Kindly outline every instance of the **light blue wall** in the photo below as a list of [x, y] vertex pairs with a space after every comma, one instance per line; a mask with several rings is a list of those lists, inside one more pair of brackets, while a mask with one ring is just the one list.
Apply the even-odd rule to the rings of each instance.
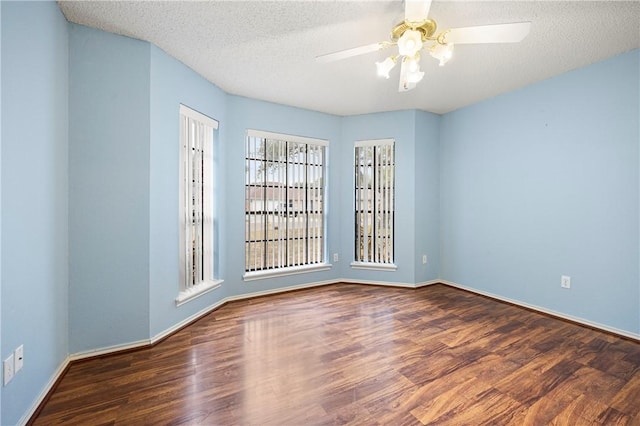
[[[414, 231], [416, 267], [415, 282], [420, 283], [439, 279], [440, 251], [440, 138], [439, 130], [441, 116], [421, 111], [415, 111], [416, 117], [415, 148], [414, 166], [415, 174], [415, 227]], [[427, 265], [422, 264], [422, 254], [427, 254]]]
[[[0, 227], [0, 353], [3, 359], [21, 343], [25, 345], [25, 369], [1, 392], [1, 424], [14, 424], [25, 414], [67, 355], [148, 340], [226, 297], [340, 278], [413, 284], [439, 278], [631, 332], [640, 334], [640, 104], [638, 50], [440, 117], [426, 112], [404, 111], [341, 117], [228, 95], [156, 47], [140, 41], [66, 23], [54, 2], [1, 2], [0, 7], [0, 124], [0, 201], [2, 208]], [[248, 128], [329, 139], [327, 254], [339, 253], [341, 259], [326, 271], [244, 283], [244, 142]], [[177, 239], [177, 208], [178, 104], [182, 102], [220, 121], [216, 159], [218, 262], [222, 287], [176, 309], [174, 302], [178, 290]], [[353, 270], [353, 141], [388, 137], [396, 139], [396, 272]], [[572, 275], [572, 290], [559, 289], [560, 274]], [[430, 256], [427, 266], [420, 264], [423, 252]]]
[[69, 172], [70, 183], [69, 216], [70, 225], [70, 307], [70, 352], [74, 353], [139, 341], [149, 337], [149, 251], [150, 111], [150, 47], [148, 43], [76, 25], [70, 24], [70, 109]]
[[[441, 204], [442, 278], [467, 286], [637, 334], [640, 330], [639, 315], [639, 104], [639, 50], [613, 58], [445, 115], [441, 124]], [[559, 284], [562, 274], [571, 276], [571, 290], [562, 289]]]
[[327, 228], [328, 254], [338, 250], [335, 242], [339, 240], [340, 206], [337, 195], [346, 184], [339, 168], [340, 158], [340, 118], [336, 116], [229, 95], [227, 106], [227, 124], [224, 143], [225, 149], [227, 197], [226, 202], [226, 226], [228, 238], [223, 249], [227, 254], [226, 270], [223, 287], [226, 296], [265, 291], [277, 288], [338, 278], [339, 262], [331, 270], [271, 279], [244, 282], [242, 278], [244, 267], [244, 222], [245, 146], [247, 129], [253, 129], [329, 140], [330, 145], [328, 151], [327, 201], [328, 207]]
[[[178, 195], [179, 120], [178, 116], [179, 104], [184, 104], [219, 121], [220, 125], [216, 140], [214, 189], [218, 202], [215, 207], [217, 241], [222, 242], [226, 239], [226, 226], [219, 225], [226, 222], [225, 214], [226, 184], [225, 176], [226, 166], [225, 156], [226, 106], [226, 94], [183, 64], [156, 47], [151, 45], [151, 112], [150, 129], [151, 133], [150, 160], [150, 269], [150, 337], [155, 336], [223, 298], [221, 289], [206, 294], [177, 308], [174, 302], [179, 290]], [[226, 252], [218, 247], [216, 263], [221, 277], [225, 277]]]
[[68, 34], [67, 23], [55, 2], [2, 2], [2, 105], [2, 191], [2, 258], [2, 360], [20, 345], [24, 345], [25, 362], [23, 368], [2, 391], [2, 425], [16, 424], [31, 406], [66, 358], [68, 342], [68, 265], [67, 261], [68, 243], [68, 159]]
[[[1, 245], [2, 237], [2, 178], [1, 180], [2, 172], [2, 7], [0, 4], [0, 360], [4, 353], [2, 349], [2, 243]], [[2, 386], [0, 386], [0, 423], [2, 420]]]
[[[341, 203], [343, 207], [341, 211], [341, 224], [340, 243], [342, 258], [342, 277], [359, 280], [411, 284], [415, 283], [415, 267], [417, 260], [415, 253], [415, 238], [414, 231], [416, 198], [415, 200], [416, 132], [416, 113], [411, 110], [343, 117], [342, 143], [338, 159], [338, 167], [344, 175], [340, 189]], [[354, 142], [360, 140], [379, 139], [390, 138], [395, 139], [395, 157], [396, 161], [395, 180], [395, 229], [394, 254], [397, 271], [376, 271], [351, 268], [349, 264], [354, 260], [354, 250], [353, 189], [354, 183], [353, 171], [354, 151]]]

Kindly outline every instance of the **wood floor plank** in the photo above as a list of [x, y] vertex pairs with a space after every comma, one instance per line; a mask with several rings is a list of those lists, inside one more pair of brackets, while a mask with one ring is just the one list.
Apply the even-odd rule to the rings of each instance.
[[228, 303], [156, 345], [146, 349], [73, 363], [41, 411], [30, 423], [37, 425], [388, 425], [411, 426], [427, 424], [450, 425], [640, 425], [640, 344], [638, 343], [446, 286], [436, 285], [414, 290], [349, 284], [340, 284]]
[[636, 374], [635, 376], [628, 380], [615, 396], [611, 402], [611, 406], [624, 413], [634, 416], [640, 417], [640, 374]]
[[551, 425], [578, 425], [582, 424], [587, 425], [627, 425], [631, 419], [627, 416], [599, 401], [584, 396], [580, 396], [572, 401], [558, 416], [551, 421]]
[[452, 424], [463, 425], [470, 425], [474, 424], [483, 425], [490, 425], [513, 424], [513, 418], [519, 414], [523, 409], [522, 404], [505, 394], [491, 387], [487, 387], [481, 392], [476, 394], [469, 399], [469, 403], [466, 409], [456, 412], [452, 412], [447, 415]]

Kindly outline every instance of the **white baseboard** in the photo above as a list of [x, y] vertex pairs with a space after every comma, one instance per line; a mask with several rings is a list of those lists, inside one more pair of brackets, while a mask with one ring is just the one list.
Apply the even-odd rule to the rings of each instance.
[[393, 282], [373, 280], [346, 279], [345, 279], [340, 279], [335, 282], [341, 282], [355, 284], [373, 285], [378, 286], [383, 286], [405, 288], [411, 288], [413, 289], [441, 283], [441, 280], [433, 280], [416, 283], [409, 283]]
[[75, 361], [84, 359], [108, 354], [122, 351], [132, 349], [141, 348], [139, 347], [149, 346], [151, 343], [150, 339], [146, 339], [137, 341], [124, 344], [110, 346], [76, 353], [69, 355], [69, 361]]
[[291, 286], [268, 290], [249, 293], [245, 293], [238, 295], [228, 297], [224, 299], [224, 303], [232, 301], [240, 300], [263, 296], [298, 290], [328, 285], [337, 283], [343, 280], [326, 280], [324, 281], [320, 281]]
[[530, 309], [536, 311], [572, 321], [584, 325], [640, 341], [640, 335], [569, 315], [476, 289], [445, 280], [433, 280], [417, 283], [409, 283], [347, 279], [335, 279], [315, 282], [268, 290], [237, 295], [227, 297], [200, 311], [161, 332], [149, 339], [82, 352], [69, 355], [54, 374], [34, 403], [30, 410], [23, 416], [19, 424], [24, 425], [30, 418], [67, 367], [70, 362], [92, 357], [151, 345], [170, 335], [186, 325], [204, 316], [228, 302], [297, 290], [322, 286], [338, 283], [346, 283], [407, 288], [418, 288], [441, 283], [457, 288]]
[[467, 291], [509, 303], [543, 313], [584, 325], [590, 327], [598, 329], [636, 340], [640, 341], [640, 334], [634, 333], [588, 320], [583, 318], [570, 315], [527, 303], [518, 300], [512, 299], [466, 286], [453, 282], [445, 280], [440, 280], [441, 283]]
[[46, 384], [41, 392], [34, 401], [29, 410], [26, 412], [24, 414], [17, 424], [17, 425], [22, 426], [26, 425], [31, 418], [33, 416], [40, 405], [44, 400], [49, 392], [57, 382], [68, 366], [70, 362], [70, 357], [68, 356], [57, 369]]
[[352, 284], [358, 284], [379, 286], [383, 286], [405, 288], [415, 288], [415, 284], [410, 283], [394, 282], [374, 280], [347, 279], [341, 279], [336, 282], [340, 282]]
[[383, 286], [406, 288], [416, 288], [436, 284], [442, 281], [434, 280], [414, 284], [410, 283], [348, 279], [336, 279], [330, 280], [320, 281], [261, 291], [241, 294], [224, 298], [179, 322], [148, 339], [86, 351], [75, 353], [69, 356], [69, 361], [75, 361], [93, 357], [146, 346], [154, 344], [175, 332], [186, 325], [204, 316], [228, 302], [275, 294], [292, 291], [334, 284], [342, 282], [346, 283]]
[[228, 300], [224, 299], [213, 304], [190, 316], [176, 324], [162, 331], [151, 338], [148, 342], [148, 344], [154, 344], [167, 337], [190, 323], [195, 321], [200, 318], [204, 316], [223, 305]]
[[240, 300], [272, 294], [280, 293], [289, 291], [326, 285], [336, 283], [332, 280], [330, 281], [316, 282], [312, 283], [286, 287], [265, 291], [248, 293], [224, 298], [181, 321], [157, 334], [150, 339], [149, 343], [154, 344], [172, 334], [187, 325], [210, 313], [223, 305], [231, 301]]
[[139, 348], [151, 345], [167, 337], [181, 328], [198, 319], [204, 316], [228, 302], [296, 290], [334, 284], [342, 280], [329, 280], [304, 284], [257, 292], [248, 293], [224, 298], [179, 322], [157, 334], [151, 338], [119, 345], [115, 345], [82, 352], [74, 353], [69, 356], [69, 361], [75, 361], [122, 351], [132, 349]]
[[227, 297], [190, 316], [178, 323], [168, 328], [149, 339], [118, 345], [111, 346], [72, 354], [67, 358], [66, 363], [78, 360], [151, 345], [167, 337], [186, 325], [204, 316], [228, 302], [298, 290], [328, 285], [342, 282], [346, 283], [404, 288], [419, 288], [440, 283], [526, 308], [598, 329], [640, 341], [640, 334], [630, 332], [552, 310], [470, 287], [446, 280], [433, 280], [416, 283], [411, 283], [350, 279], [342, 278], [338, 279], [321, 281], [255, 292], [241, 294]]
[[440, 280], [429, 280], [431, 281], [426, 281], [418, 283], [415, 284], [415, 288], [418, 288], [433, 285], [442, 283], [442, 281]]
[[149, 339], [141, 340], [124, 344], [105, 347], [87, 351], [80, 352], [69, 355], [59, 367], [44, 388], [29, 410], [25, 413], [17, 425], [23, 426], [27, 424], [46, 396], [60, 378], [62, 374], [66, 369], [70, 362], [103, 355], [119, 352], [125, 350], [140, 348], [151, 345], [170, 335], [186, 325], [206, 315], [221, 306], [230, 301], [246, 299], [266, 295], [280, 293], [295, 290], [315, 287], [338, 283], [342, 280], [330, 280], [292, 286], [276, 289], [233, 296], [225, 298], [192, 315]]

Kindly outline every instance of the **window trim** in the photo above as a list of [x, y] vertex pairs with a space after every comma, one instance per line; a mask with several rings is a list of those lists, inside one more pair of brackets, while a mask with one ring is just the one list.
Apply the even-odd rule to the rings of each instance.
[[[371, 147], [387, 146], [391, 145], [393, 149], [393, 184], [392, 188], [393, 192], [391, 198], [393, 202], [391, 206], [392, 217], [391, 240], [392, 245], [391, 256], [391, 262], [386, 262], [359, 260], [356, 259], [356, 249], [354, 246], [353, 257], [354, 260], [350, 263], [351, 268], [356, 269], [361, 269], [381, 271], [393, 271], [397, 270], [397, 266], [395, 262], [395, 232], [396, 200], [395, 187], [396, 167], [395, 144], [395, 139], [391, 138], [382, 138], [384, 139], [361, 140], [354, 143], [354, 155], [353, 168], [357, 167], [356, 160], [356, 152], [358, 148]], [[357, 188], [356, 175], [354, 172], [353, 177], [353, 187], [354, 192], [353, 201], [353, 213], [358, 214], [356, 194]], [[354, 220], [353, 238], [355, 242], [358, 235], [357, 226]]]
[[[267, 139], [285, 141], [288, 143], [296, 143], [310, 145], [324, 148], [324, 152], [322, 166], [322, 177], [323, 181], [322, 192], [322, 245], [320, 249], [322, 256], [322, 262], [315, 263], [247, 271], [246, 268], [246, 248], [245, 251], [245, 269], [242, 277], [244, 281], [250, 281], [326, 270], [330, 269], [332, 266], [327, 259], [327, 243], [326, 239], [327, 229], [327, 214], [326, 207], [327, 199], [326, 195], [327, 191], [327, 162], [329, 141], [324, 139], [314, 138], [259, 130], [251, 129], [247, 129], [246, 134], [246, 140], [251, 137], [262, 139]], [[279, 200], [286, 205], [290, 205], [293, 200], [289, 199]], [[245, 246], [247, 239], [247, 232], [245, 227]], [[248, 154], [245, 150], [245, 162], [248, 158]], [[245, 179], [245, 189], [247, 184]], [[247, 211], [245, 206], [245, 216]]]
[[332, 264], [326, 263], [326, 260], [325, 263], [299, 266], [285, 267], [274, 269], [268, 269], [257, 271], [245, 272], [243, 276], [243, 281], [251, 281], [263, 279], [281, 277], [306, 273], [323, 271], [332, 269]]
[[329, 146], [329, 141], [324, 139], [315, 138], [293, 135], [272, 132], [252, 129], [247, 129], [247, 137], [252, 137], [270, 139], [285, 140], [289, 142], [301, 143], [327, 147]]
[[[213, 159], [216, 137], [215, 133], [219, 126], [218, 121], [186, 106], [180, 103], [179, 108], [179, 191], [178, 195], [179, 233], [179, 291], [175, 301], [177, 307], [219, 287], [223, 281], [215, 278], [217, 270], [214, 259], [215, 238], [214, 225], [214, 201], [215, 195], [213, 191], [214, 180]], [[202, 267], [204, 279], [194, 284], [187, 284], [187, 259], [188, 255], [187, 238], [187, 215], [193, 211], [188, 205], [189, 193], [185, 165], [187, 161], [186, 142], [183, 125], [185, 119], [195, 121], [204, 126], [205, 132], [211, 131], [210, 136], [204, 136], [203, 148], [209, 147], [203, 154], [208, 159], [204, 163], [203, 174], [206, 180], [201, 186], [210, 189], [210, 197], [204, 200], [202, 232], [204, 236], [203, 251], [210, 256], [204, 256]]]
[[367, 262], [354, 261], [349, 264], [354, 269], [374, 270], [379, 271], [393, 271], [397, 270], [397, 265], [394, 263]]

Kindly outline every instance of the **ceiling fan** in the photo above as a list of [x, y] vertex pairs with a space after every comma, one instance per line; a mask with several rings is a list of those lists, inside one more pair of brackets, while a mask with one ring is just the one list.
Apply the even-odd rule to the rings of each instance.
[[399, 91], [403, 92], [415, 88], [417, 83], [421, 81], [424, 76], [424, 72], [420, 71], [420, 51], [426, 51], [433, 57], [439, 60], [439, 65], [443, 67], [452, 56], [455, 44], [504, 43], [510, 43], [522, 41], [529, 34], [531, 22], [523, 22], [466, 27], [449, 29], [436, 34], [437, 23], [432, 19], [428, 18], [431, 0], [404, 0], [405, 6], [405, 13], [404, 20], [391, 29], [391, 41], [384, 41], [315, 57], [317, 62], [331, 62], [395, 46], [398, 46], [398, 53], [387, 57], [384, 61], [376, 62], [377, 71], [379, 76], [389, 79], [389, 73], [399, 60], [401, 65], [400, 72]]

